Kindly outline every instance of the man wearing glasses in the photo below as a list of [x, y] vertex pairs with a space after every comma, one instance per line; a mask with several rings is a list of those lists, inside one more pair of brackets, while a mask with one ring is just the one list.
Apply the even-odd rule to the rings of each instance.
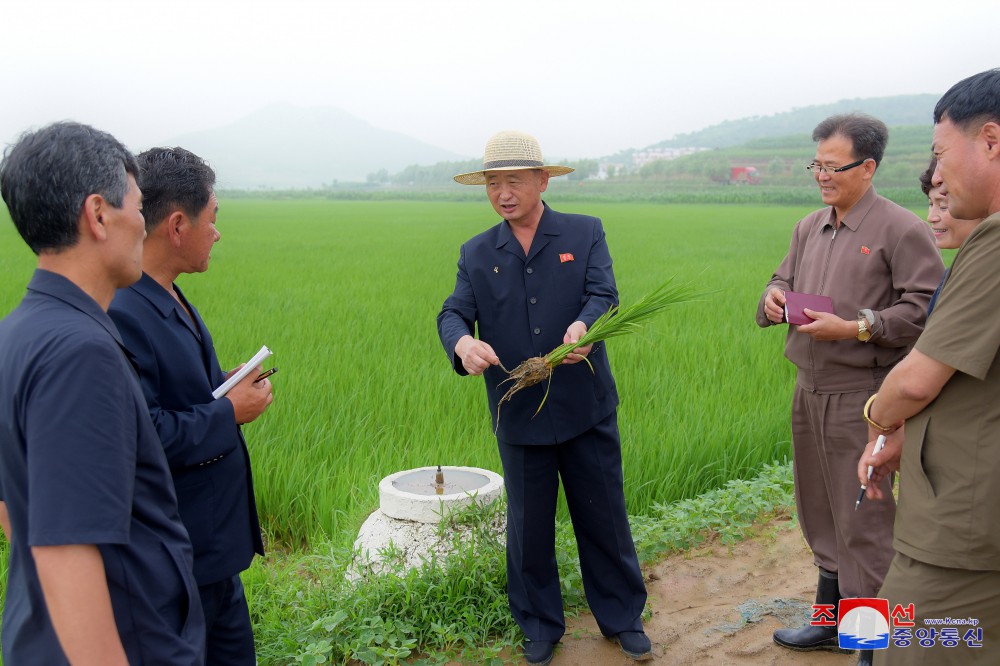
[[[759, 302], [756, 319], [761, 327], [785, 323], [785, 291], [830, 296], [834, 312], [804, 310], [811, 323], [788, 327], [785, 355], [798, 369], [791, 416], [796, 499], [800, 524], [820, 572], [815, 603], [836, 605], [842, 597], [875, 597], [893, 556], [892, 531], [895, 509], [893, 502], [867, 503], [855, 511], [858, 458], [867, 440], [867, 427], [857, 415], [894, 365], [905, 356], [923, 329], [927, 305], [945, 269], [929, 228], [916, 215], [878, 195], [871, 183], [889, 138], [883, 122], [861, 113], [832, 116], [815, 127], [813, 140], [818, 142], [814, 161], [806, 167], [814, 175], [825, 207], [807, 216], [796, 225], [788, 253], [774, 273]], [[779, 629], [773, 634], [776, 644], [795, 650], [839, 649], [837, 626], [806, 626], [796, 629]], [[858, 664], [871, 664], [871, 651], [862, 651]], [[891, 497], [888, 477], [882, 490]]]

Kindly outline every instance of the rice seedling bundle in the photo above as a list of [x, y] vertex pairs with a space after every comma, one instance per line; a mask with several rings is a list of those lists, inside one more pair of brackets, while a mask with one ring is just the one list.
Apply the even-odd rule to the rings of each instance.
[[[521, 390], [547, 380], [550, 386], [552, 373], [576, 349], [609, 339], [638, 331], [647, 321], [667, 308], [694, 299], [696, 295], [689, 285], [677, 285], [671, 278], [631, 306], [614, 305], [597, 319], [579, 340], [560, 345], [544, 356], [528, 358], [510, 371], [500, 366], [510, 376], [501, 383], [513, 382], [498, 403], [498, 423], [501, 406]], [[534, 415], [542, 409], [548, 396], [549, 385]], [[590, 366], [589, 360], [583, 355], [582, 359]]]

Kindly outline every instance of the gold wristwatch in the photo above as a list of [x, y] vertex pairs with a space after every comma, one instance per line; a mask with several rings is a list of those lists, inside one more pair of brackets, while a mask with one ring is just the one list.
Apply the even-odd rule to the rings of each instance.
[[857, 319], [858, 330], [857, 339], [862, 342], [867, 342], [871, 336], [871, 332], [868, 327], [867, 321], [864, 317]]

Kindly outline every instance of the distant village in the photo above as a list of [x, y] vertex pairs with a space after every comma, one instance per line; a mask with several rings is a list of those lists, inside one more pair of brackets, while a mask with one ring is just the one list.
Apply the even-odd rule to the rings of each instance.
[[649, 163], [661, 160], [671, 160], [686, 155], [708, 150], [708, 148], [694, 147], [682, 147], [680, 148], [660, 148], [632, 151], [630, 162], [618, 162], [602, 161], [599, 165], [598, 172], [591, 177], [597, 180], [605, 180], [615, 174], [628, 173], [635, 171]]

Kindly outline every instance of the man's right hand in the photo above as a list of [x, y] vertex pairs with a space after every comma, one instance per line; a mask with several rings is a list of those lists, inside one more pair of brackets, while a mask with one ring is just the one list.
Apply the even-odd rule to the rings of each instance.
[[[263, 413], [273, 400], [272, 386], [270, 380], [266, 378], [258, 382], [254, 382], [263, 369], [258, 367], [255, 371], [250, 373], [227, 393], [225, 397], [233, 403], [236, 423], [240, 425], [251, 422]], [[230, 375], [240, 369], [236, 368], [228, 374]]]
[[500, 360], [490, 345], [469, 335], [465, 335], [456, 342], [455, 352], [462, 361], [463, 366], [470, 376], [480, 375], [491, 365], [499, 365]]
[[783, 290], [777, 287], [771, 287], [767, 292], [764, 299], [764, 311], [768, 320], [775, 324], [779, 324], [784, 322], [784, 307], [786, 300]]
[[[866, 495], [869, 499], [880, 500], [885, 497], [879, 486], [882, 480], [891, 474], [899, 470], [904, 437], [904, 427], [901, 426], [892, 432], [887, 434], [885, 445], [879, 453], [873, 454], [877, 436], [873, 437], [868, 443], [864, 452], [858, 462], [857, 472], [860, 483], [867, 486]], [[866, 478], [868, 465], [873, 467], [871, 479]], [[873, 431], [870, 427], [870, 436]]]

